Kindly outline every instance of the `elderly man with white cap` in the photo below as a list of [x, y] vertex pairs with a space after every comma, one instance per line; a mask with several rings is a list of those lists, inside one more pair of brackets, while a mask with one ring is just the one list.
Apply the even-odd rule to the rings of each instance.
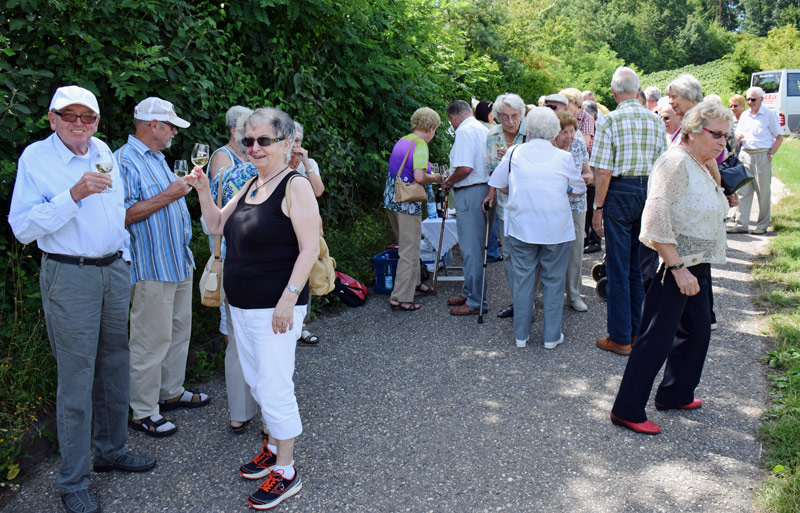
[[132, 284], [130, 322], [130, 404], [132, 411], [131, 427], [154, 437], [165, 437], [175, 433], [178, 427], [162, 416], [162, 412], [181, 407], [196, 408], [210, 403], [207, 394], [185, 390], [183, 385], [191, 331], [191, 301], [194, 261], [189, 245], [192, 233], [191, 222], [184, 197], [190, 190], [185, 177], [179, 178], [171, 171], [161, 150], [169, 147], [179, 128], [187, 128], [191, 124], [177, 116], [172, 103], [156, 97], [151, 97], [139, 102], [134, 111], [135, 132], [117, 152], [125, 189], [126, 224], [131, 235], [132, 263], [130, 273]]
[[[100, 118], [97, 98], [89, 91], [76, 85], [58, 88], [51, 102], [48, 117], [53, 134], [28, 146], [21, 155], [9, 213], [9, 222], [17, 238], [25, 244], [35, 241], [43, 253], [40, 274], [41, 295], [51, 348], [57, 363], [58, 385], [56, 404], [59, 447], [62, 459], [58, 482], [65, 509], [71, 513], [89, 513], [101, 511], [97, 498], [88, 492], [91, 444], [95, 447], [94, 471], [146, 471], [156, 466], [155, 458], [133, 455], [126, 447], [126, 425], [129, 393], [127, 323], [130, 275], [126, 261], [129, 236], [124, 227], [123, 187], [118, 186], [119, 170], [104, 142], [94, 137]], [[111, 169], [111, 173], [94, 172], [94, 165], [103, 160]], [[105, 151], [108, 159], [97, 158]]]

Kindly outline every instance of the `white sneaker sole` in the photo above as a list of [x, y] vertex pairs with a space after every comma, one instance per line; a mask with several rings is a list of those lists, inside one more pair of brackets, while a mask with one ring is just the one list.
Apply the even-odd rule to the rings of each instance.
[[297, 484], [276, 499], [269, 503], [263, 504], [254, 504], [248, 500], [248, 504], [253, 508], [257, 510], [268, 510], [276, 507], [280, 504], [285, 500], [295, 495], [301, 491], [302, 487], [302, 481], [298, 480]]
[[564, 342], [564, 335], [565, 334], [561, 333], [559, 340], [554, 342], [545, 342], [544, 344], [544, 348], [547, 349], [553, 349], [563, 342]]
[[252, 480], [261, 479], [265, 477], [274, 469], [275, 465], [273, 465], [257, 473], [244, 474], [240, 468], [239, 472], [241, 476], [245, 479]]

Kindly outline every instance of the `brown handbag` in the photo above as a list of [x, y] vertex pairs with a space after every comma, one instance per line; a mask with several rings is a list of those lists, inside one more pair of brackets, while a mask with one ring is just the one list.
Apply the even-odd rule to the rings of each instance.
[[[221, 260], [221, 249], [222, 235], [215, 235], [215, 242], [214, 251], [206, 264], [202, 275], [200, 279], [199, 284], [202, 305], [210, 307], [219, 307], [224, 299], [224, 293], [222, 289], [223, 264]], [[222, 196], [223, 176], [220, 176], [217, 203], [218, 208], [222, 209]]]
[[410, 151], [417, 144], [413, 144], [409, 146], [397, 174], [395, 181], [395, 194], [396, 202], [418, 202], [427, 200], [427, 195], [423, 186], [416, 181], [409, 183], [402, 181], [401, 174]]

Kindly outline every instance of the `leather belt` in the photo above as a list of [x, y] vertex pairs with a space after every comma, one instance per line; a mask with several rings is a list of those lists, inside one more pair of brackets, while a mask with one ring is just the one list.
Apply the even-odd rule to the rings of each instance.
[[742, 148], [744, 151], [750, 154], [755, 154], [767, 152], [771, 149], [770, 148], [756, 149], [752, 149]]
[[111, 264], [121, 257], [123, 252], [118, 251], [108, 256], [97, 258], [93, 258], [79, 257], [67, 255], [44, 253], [47, 258], [57, 262], [75, 265], [93, 265], [99, 267], [107, 266]]

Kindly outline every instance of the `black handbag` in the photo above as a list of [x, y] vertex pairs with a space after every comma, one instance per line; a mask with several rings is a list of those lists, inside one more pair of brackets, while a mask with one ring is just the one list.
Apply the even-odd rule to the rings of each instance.
[[753, 175], [749, 172], [741, 161], [734, 155], [734, 154], [730, 154], [723, 162], [719, 164], [719, 168], [723, 190], [726, 196], [731, 195], [749, 183], [754, 179]]

